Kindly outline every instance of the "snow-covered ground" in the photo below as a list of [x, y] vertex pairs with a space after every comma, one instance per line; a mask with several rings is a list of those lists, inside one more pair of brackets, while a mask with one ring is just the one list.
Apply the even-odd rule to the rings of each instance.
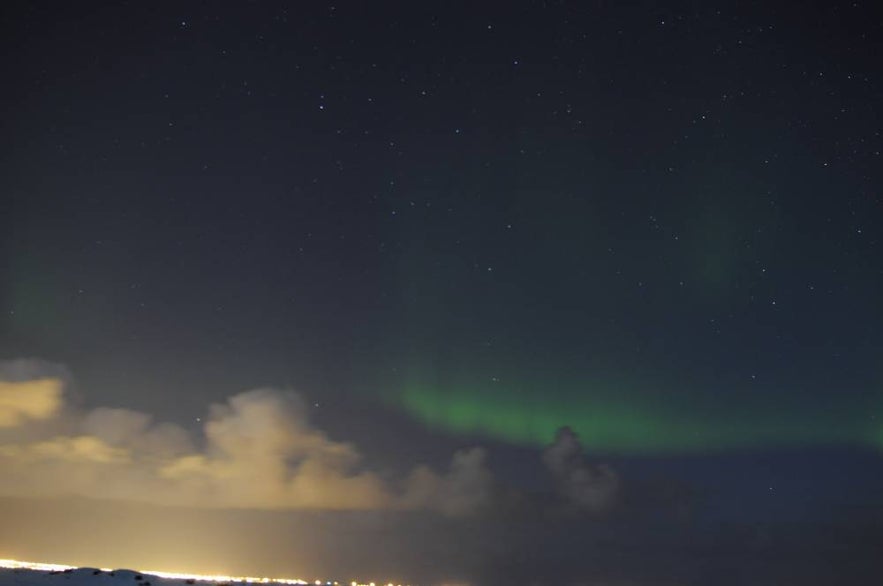
[[[62, 565], [24, 562], [0, 559], [0, 586], [185, 586], [202, 584], [206, 586], [233, 586], [237, 584], [269, 584], [298, 585], [313, 584], [320, 586], [339, 586], [338, 582], [307, 581], [291, 579], [276, 579], [249, 577], [215, 576], [176, 574], [157, 571], [138, 571], [123, 569], [76, 568]], [[373, 584], [361, 585], [354, 582], [349, 586], [376, 586]]]

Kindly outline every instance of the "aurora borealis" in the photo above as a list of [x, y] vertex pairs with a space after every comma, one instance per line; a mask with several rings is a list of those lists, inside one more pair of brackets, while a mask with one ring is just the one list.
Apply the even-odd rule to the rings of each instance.
[[430, 426], [460, 434], [479, 433], [504, 441], [542, 446], [548, 444], [563, 421], [567, 421], [591, 450], [598, 453], [632, 454], [717, 452], [721, 450], [796, 447], [818, 445], [857, 445], [880, 446], [880, 432], [875, 426], [864, 422], [864, 412], [853, 413], [848, 416], [810, 411], [798, 405], [775, 408], [739, 405], [734, 409], [723, 407], [715, 411], [700, 411], [688, 405], [667, 405], [665, 401], [646, 401], [637, 404], [634, 399], [598, 398], [598, 393], [592, 393], [590, 398], [560, 399], [526, 398], [522, 393], [510, 394], [481, 391], [432, 391], [419, 389], [406, 391], [400, 400], [405, 409]]
[[883, 79], [880, 23], [870, 3], [834, 2], [819, 6], [734, 1], [598, 3], [531, 1], [508, 3], [293, 3], [11, 2], [1, 25], [5, 149], [0, 149], [0, 470], [0, 557], [89, 566], [117, 564], [208, 573], [394, 579], [419, 585], [720, 586], [878, 582], [883, 534]]

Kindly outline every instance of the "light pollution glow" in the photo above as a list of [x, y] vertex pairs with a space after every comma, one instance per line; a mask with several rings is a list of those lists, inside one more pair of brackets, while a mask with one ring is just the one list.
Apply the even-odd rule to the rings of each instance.
[[398, 400], [404, 410], [428, 426], [458, 434], [479, 434], [516, 444], [547, 445], [561, 426], [570, 426], [588, 449], [609, 453], [642, 454], [715, 451], [742, 448], [793, 447], [828, 444], [883, 445], [883, 435], [869, 425], [861, 425], [862, 417], [854, 410], [846, 413], [840, 412], [809, 411], [800, 405], [754, 404], [748, 402], [729, 408], [692, 403], [682, 398], [677, 402], [669, 396], [624, 398], [624, 394], [602, 397], [585, 394], [564, 398], [550, 394], [538, 400], [519, 392], [508, 393], [467, 390], [444, 390], [414, 386], [401, 393]]
[[[341, 582], [316, 580], [311, 582], [300, 579], [218, 575], [207, 575], [149, 570], [139, 570], [139, 573], [167, 579], [173, 579], [220, 583], [278, 584], [292, 585], [341, 586]], [[59, 572], [77, 569], [77, 566], [36, 562], [32, 562], [9, 559], [0, 559], [0, 568], [11, 569], [24, 569], [49, 572]], [[351, 581], [348, 586], [377, 586], [376, 582], [363, 582]], [[103, 571], [110, 572], [114, 570], [106, 568], [98, 568]], [[386, 586], [403, 586], [387, 582]]]

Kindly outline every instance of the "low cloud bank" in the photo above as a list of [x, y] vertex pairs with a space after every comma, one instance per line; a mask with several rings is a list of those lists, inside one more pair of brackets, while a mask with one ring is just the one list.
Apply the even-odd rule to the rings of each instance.
[[196, 449], [189, 433], [178, 425], [154, 421], [150, 415], [126, 409], [99, 408], [81, 413], [66, 404], [58, 368], [38, 361], [16, 361], [0, 364], [0, 465], [5, 472], [0, 479], [0, 494], [7, 496], [82, 496], [139, 501], [164, 505], [230, 508], [363, 510], [374, 509], [431, 509], [454, 515], [466, 514], [485, 506], [491, 497], [494, 479], [485, 466], [485, 453], [479, 448], [455, 454], [448, 473], [438, 473], [426, 466], [418, 466], [399, 486], [364, 468], [356, 447], [330, 438], [306, 419], [307, 410], [298, 395], [270, 389], [254, 390], [235, 395], [222, 404], [212, 405], [203, 427], [204, 448]]
[[[155, 420], [148, 414], [121, 408], [98, 408], [84, 412], [67, 405], [64, 394], [65, 369], [45, 362], [20, 360], [0, 364], [0, 466], [5, 471], [0, 481], [1, 496], [86, 496], [91, 498], [127, 500], [163, 505], [222, 508], [342, 510], [429, 510], [452, 516], [468, 515], [493, 505], [502, 491], [487, 465], [488, 455], [481, 447], [456, 452], [445, 472], [420, 464], [397, 481], [365, 466], [356, 446], [330, 438], [307, 420], [308, 411], [299, 395], [268, 388], [239, 393], [223, 403], [211, 405], [198, 443], [182, 426]], [[585, 463], [575, 434], [563, 429], [543, 457], [564, 498], [582, 510], [597, 511], [611, 503], [619, 481], [608, 468], [591, 468]]]

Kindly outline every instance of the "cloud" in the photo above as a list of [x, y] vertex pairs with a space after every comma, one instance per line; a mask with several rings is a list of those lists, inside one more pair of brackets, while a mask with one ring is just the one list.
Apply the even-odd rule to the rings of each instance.
[[21, 434], [20, 428], [26, 425], [47, 421], [58, 417], [64, 407], [63, 388], [69, 377], [67, 371], [63, 366], [38, 360], [28, 359], [0, 361], [0, 437], [7, 435], [10, 430], [14, 430], [17, 434]]
[[0, 427], [16, 427], [25, 423], [29, 420], [43, 420], [53, 418], [61, 407], [62, 384], [59, 380], [50, 378], [43, 378], [34, 380], [19, 382], [8, 382], [0, 381]]
[[352, 509], [391, 508], [395, 503], [388, 489], [374, 473], [355, 470], [361, 458], [353, 446], [332, 440], [306, 422], [302, 400], [297, 395], [264, 389], [235, 395], [225, 404], [212, 406], [209, 419], [204, 428], [207, 446], [204, 452], [185, 454], [170, 460], [158, 468], [158, 475], [181, 489], [188, 504], [208, 496], [212, 505], [227, 507]]
[[586, 462], [578, 436], [568, 427], [563, 427], [557, 431], [554, 442], [545, 449], [543, 456], [544, 463], [555, 479], [559, 494], [577, 508], [588, 511], [597, 512], [607, 509], [614, 501], [620, 484], [618, 476], [610, 467], [604, 464], [593, 466]]
[[415, 508], [425, 507], [437, 509], [449, 515], [458, 516], [475, 512], [491, 504], [494, 486], [494, 478], [485, 465], [486, 453], [481, 447], [455, 452], [448, 474], [441, 477], [427, 467], [422, 466], [414, 470], [408, 480], [404, 501], [408, 507]]
[[440, 475], [426, 466], [417, 466], [400, 485], [362, 467], [361, 456], [353, 445], [332, 439], [309, 422], [303, 401], [297, 394], [268, 389], [248, 391], [211, 406], [202, 430], [201, 449], [196, 449], [190, 434], [178, 425], [154, 422], [152, 416], [131, 410], [100, 408], [82, 413], [64, 406], [64, 380], [44, 374], [60, 372], [56, 366], [21, 362], [0, 364], [0, 425], [10, 431], [0, 436], [0, 494], [7, 496], [50, 496], [73, 495], [147, 502], [153, 504], [221, 508], [356, 510], [404, 509], [434, 510], [449, 515], [463, 515], [477, 510], [491, 498], [493, 478], [485, 463], [486, 453], [478, 448], [455, 453], [449, 471]]

